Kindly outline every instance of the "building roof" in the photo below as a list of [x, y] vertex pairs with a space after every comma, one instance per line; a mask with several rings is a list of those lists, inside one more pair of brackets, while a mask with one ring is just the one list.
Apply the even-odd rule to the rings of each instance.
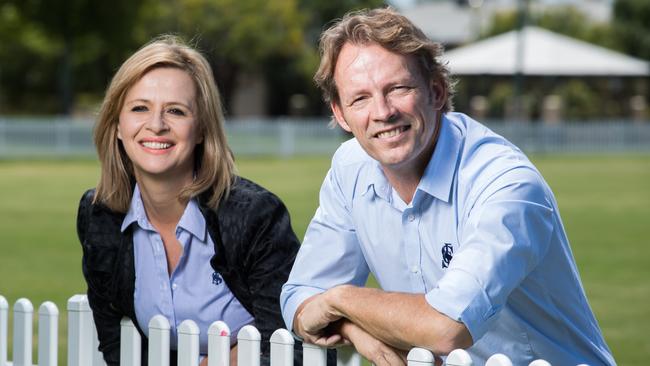
[[[420, 28], [432, 40], [451, 46], [463, 44], [475, 40], [481, 32], [486, 30], [491, 24], [496, 13], [507, 11], [516, 11], [520, 0], [433, 0], [418, 2], [414, 0], [388, 0], [393, 3], [405, 3], [410, 5], [400, 7], [400, 12]], [[560, 11], [571, 7], [583, 14], [592, 21], [598, 23], [604, 23], [610, 21], [612, 14], [612, 6], [613, 0], [537, 0], [530, 3], [530, 12], [536, 14], [555, 9]], [[476, 3], [473, 8], [469, 3]]]
[[430, 2], [421, 4], [402, 10], [402, 14], [415, 24], [432, 40], [445, 44], [457, 44], [464, 43], [471, 39], [475, 39], [478, 29], [472, 25], [472, 15], [468, 7], [459, 5], [455, 2], [449, 1], [442, 1], [440, 2]]
[[[650, 75], [650, 67], [648, 62], [617, 52], [540, 28], [531, 26], [524, 28], [521, 32], [521, 38], [523, 46], [521, 61], [521, 72], [527, 75], [582, 76], [645, 76]], [[512, 31], [449, 51], [442, 57], [449, 62], [451, 74], [462, 75], [512, 75], [519, 69], [517, 59], [517, 48], [519, 36], [518, 31]]]

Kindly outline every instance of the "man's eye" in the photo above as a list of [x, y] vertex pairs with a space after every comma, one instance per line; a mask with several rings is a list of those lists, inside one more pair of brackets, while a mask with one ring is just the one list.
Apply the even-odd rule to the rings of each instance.
[[367, 98], [365, 96], [361, 96], [351, 100], [353, 101], [349, 104], [352, 105], [350, 106], [359, 104]]
[[404, 85], [400, 85], [393, 87], [393, 90], [397, 91], [401, 91], [402, 92], [407, 91], [412, 89], [411, 87]]

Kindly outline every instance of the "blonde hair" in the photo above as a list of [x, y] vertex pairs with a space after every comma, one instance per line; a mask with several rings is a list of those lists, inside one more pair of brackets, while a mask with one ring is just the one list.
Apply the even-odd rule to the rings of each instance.
[[432, 82], [439, 83], [446, 92], [447, 98], [442, 109], [443, 113], [453, 110], [452, 98], [453, 94], [453, 83], [450, 78], [448, 69], [437, 59], [442, 55], [443, 49], [442, 45], [428, 39], [424, 33], [407, 18], [389, 7], [377, 9], [356, 11], [348, 13], [341, 19], [337, 21], [320, 36], [320, 52], [321, 60], [319, 68], [314, 76], [314, 80], [322, 92], [326, 103], [339, 103], [339, 97], [334, 78], [335, 67], [340, 51], [347, 42], [356, 45], [363, 45], [375, 43], [392, 52], [407, 56], [412, 55], [417, 61], [421, 74], [430, 86]]
[[208, 62], [200, 53], [175, 36], [162, 36], [151, 41], [136, 52], [123, 63], [113, 78], [106, 92], [94, 131], [94, 140], [101, 165], [101, 174], [93, 202], [103, 204], [115, 211], [126, 212], [130, 204], [135, 177], [132, 164], [117, 136], [119, 116], [127, 92], [147, 73], [153, 69], [165, 67], [177, 68], [186, 72], [193, 80], [196, 87], [197, 119], [203, 142], [196, 147], [194, 152], [195, 166], [195, 179], [179, 193], [179, 199], [184, 200], [208, 191], [207, 205], [216, 208], [221, 198], [227, 195], [235, 175], [233, 155], [228, 146], [224, 130], [224, 119], [220, 95]]

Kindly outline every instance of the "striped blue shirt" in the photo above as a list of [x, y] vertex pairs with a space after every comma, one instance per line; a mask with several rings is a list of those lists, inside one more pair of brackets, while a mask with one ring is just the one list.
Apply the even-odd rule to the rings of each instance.
[[148, 335], [148, 324], [153, 315], [162, 314], [169, 320], [171, 327], [170, 348], [177, 349], [177, 328], [183, 320], [190, 319], [196, 322], [200, 330], [200, 354], [207, 354], [207, 331], [211, 323], [218, 320], [226, 322], [231, 330], [231, 343], [236, 342], [236, 336], [240, 328], [254, 320], [232, 293], [220, 275], [210, 266], [210, 260], [215, 253], [214, 244], [207, 230], [206, 223], [195, 199], [189, 201], [176, 229], [176, 236], [183, 248], [182, 255], [173, 273], [169, 275], [165, 251], [161, 237], [148, 220], [142, 201], [139, 189], [136, 185], [130, 207], [122, 225], [122, 232], [133, 223], [133, 233], [135, 268], [135, 283], [134, 302], [137, 321], [141, 329]]
[[383, 290], [424, 294], [428, 303], [439, 312], [465, 324], [475, 343], [469, 350], [476, 365], [483, 365], [487, 358], [496, 353], [506, 354], [515, 365], [526, 365], [536, 358], [543, 358], [555, 365], [612, 365], [614, 361], [588, 304], [552, 192], [538, 171], [519, 149], [481, 124], [460, 113], [449, 113], [443, 116], [439, 140], [411, 201], [408, 205], [396, 194], [386, 178], [379, 163], [371, 158], [354, 139], [343, 144], [336, 152], [320, 193], [320, 206], [310, 224], [289, 278], [280, 296], [285, 322], [291, 330], [295, 310], [306, 298], [341, 284], [364, 285], [371, 271]]

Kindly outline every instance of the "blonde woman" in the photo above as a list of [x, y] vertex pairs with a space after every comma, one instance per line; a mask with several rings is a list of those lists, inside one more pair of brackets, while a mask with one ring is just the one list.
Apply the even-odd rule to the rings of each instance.
[[[149, 320], [156, 314], [162, 314], [170, 321], [172, 349], [176, 348], [176, 328], [185, 318], [194, 320], [201, 330], [200, 351], [203, 356], [207, 351], [207, 330], [212, 321], [223, 320], [231, 327], [231, 365], [236, 364], [236, 334], [243, 325], [255, 324], [266, 342], [274, 330], [283, 326], [278, 299], [281, 286], [286, 280], [300, 244], [291, 228], [288, 212], [280, 199], [255, 183], [235, 175], [233, 158], [225, 138], [220, 98], [209, 64], [200, 53], [173, 37], [161, 37], [144, 46], [123, 63], [108, 87], [94, 133], [94, 139], [101, 165], [101, 177], [96, 188], [86, 192], [81, 199], [77, 220], [78, 235], [83, 249], [83, 271], [88, 287], [87, 294], [99, 335], [99, 348], [109, 365], [119, 365], [120, 321], [123, 316], [130, 318], [142, 334], [145, 346]], [[262, 364], [268, 364], [269, 344], [262, 341]], [[204, 356], [201, 365], [208, 364]]]

